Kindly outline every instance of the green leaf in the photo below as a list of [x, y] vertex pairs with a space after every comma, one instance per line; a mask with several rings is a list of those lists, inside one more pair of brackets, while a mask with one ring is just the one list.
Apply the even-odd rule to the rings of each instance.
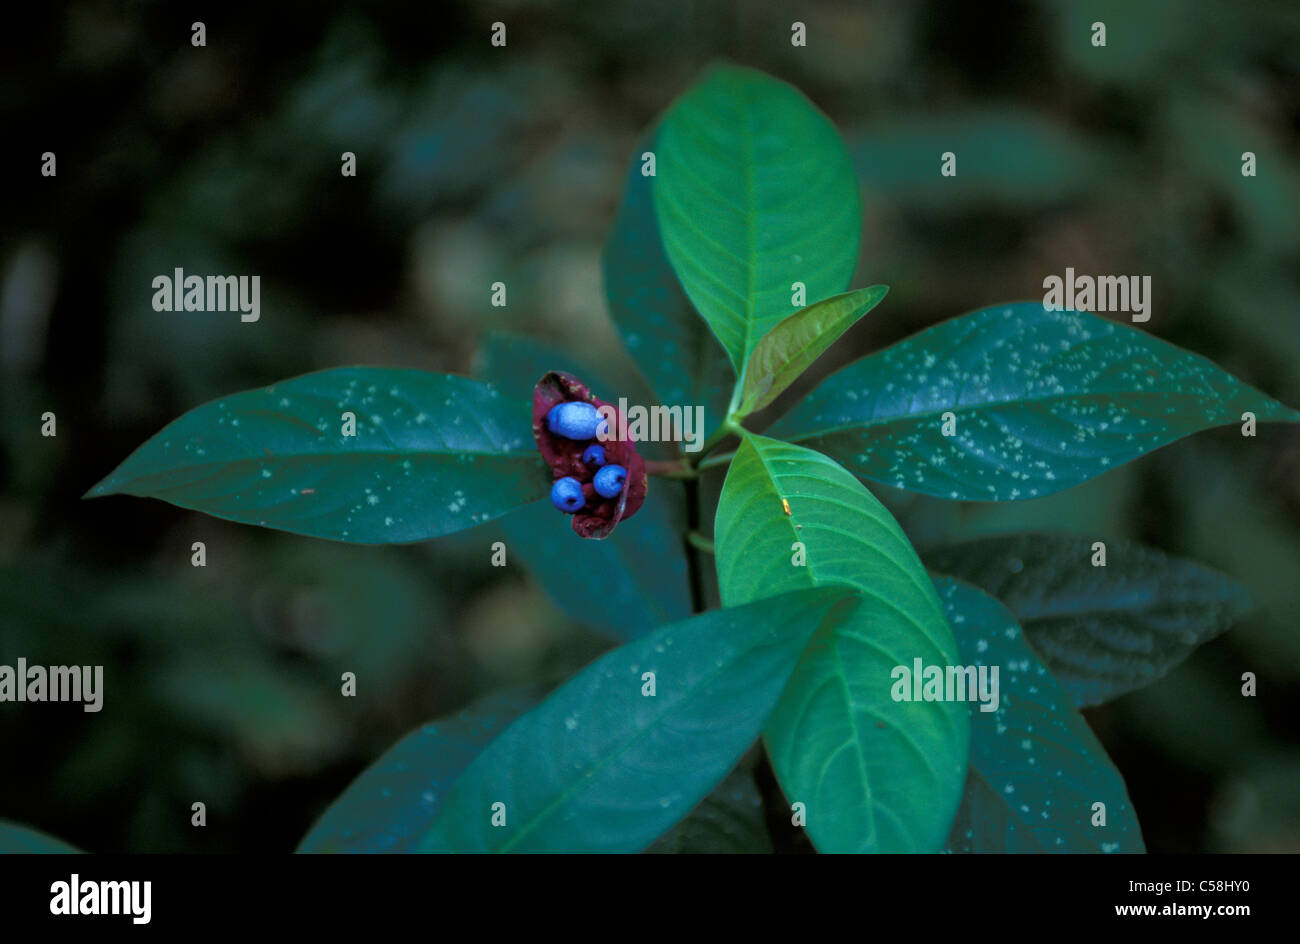
[[0, 820], [0, 854], [58, 854], [81, 853], [79, 849], [37, 830], [6, 820]]
[[602, 541], [577, 541], [566, 519], [545, 499], [503, 518], [500, 524], [511, 553], [520, 559], [559, 608], [581, 624], [624, 641], [639, 637], [664, 623], [687, 617], [692, 610], [687, 559], [683, 540], [685, 496], [680, 482], [654, 479], [641, 509]]
[[1094, 538], [1079, 535], [1028, 533], [982, 538], [928, 551], [922, 556], [931, 569], [964, 579], [999, 599], [1022, 625], [1029, 642], [1079, 707], [1094, 706], [1153, 682], [1183, 661], [1196, 647], [1220, 634], [1251, 608], [1247, 591], [1234, 580], [1199, 564], [1127, 541], [1106, 540], [1107, 566], [1092, 566]]
[[[420, 851], [638, 852], [688, 814], [730, 771], [759, 732], [809, 638], [820, 624], [837, 619], [839, 604], [852, 605], [853, 591], [837, 586], [789, 594], [752, 606], [712, 611], [666, 626], [597, 660], [504, 731], [467, 769], [451, 790], [436, 822], [420, 842]], [[491, 826], [494, 804], [504, 803], [506, 826]], [[642, 695], [648, 671], [654, 673], [656, 695]]]
[[455, 715], [433, 721], [403, 737], [355, 779], [327, 809], [304, 838], [297, 851], [301, 853], [408, 853], [436, 816], [445, 793], [479, 752], [506, 726], [539, 700], [526, 692], [505, 692], [481, 699]]
[[[157, 498], [225, 519], [336, 540], [366, 544], [416, 541], [472, 527], [547, 495], [551, 479], [533, 443], [529, 407], [500, 397], [490, 386], [465, 378], [406, 369], [350, 367], [313, 373], [211, 402], [184, 414], [143, 445], [88, 493], [88, 498], [118, 493]], [[343, 436], [343, 412], [356, 414], [356, 436]]]
[[[367, 769], [330, 805], [300, 844], [298, 853], [403, 853], [412, 851], [416, 840], [436, 818], [443, 795], [476, 756], [507, 725], [538, 702], [538, 697], [530, 692], [511, 691], [485, 697], [454, 715], [428, 724], [402, 738]], [[721, 782], [689, 815], [645, 850], [652, 853], [771, 853], [761, 799], [750, 770], [740, 766]]]
[[[770, 434], [824, 451], [864, 478], [938, 497], [990, 501], [1028, 499], [1061, 491], [1187, 435], [1216, 426], [1240, 423], [1243, 412], [1252, 411], [1259, 421], [1300, 421], [1299, 414], [1229, 375], [1209, 361], [1128, 326], [1076, 311], [1045, 311], [1040, 301], [993, 306], [939, 324], [838, 371], [770, 430]], [[942, 434], [947, 412], [955, 423], [951, 436]]]
[[743, 377], [746, 362], [761, 338], [791, 313], [792, 283], [803, 282], [808, 298], [818, 300], [846, 290], [856, 265], [861, 227], [861, 204], [852, 163], [835, 127], [797, 89], [752, 69], [719, 66], [672, 105], [659, 128], [654, 200], [666, 253], [686, 292], [726, 350], [738, 376]]
[[[865, 598], [858, 608], [837, 626], [822, 628], [805, 653], [764, 732], [768, 751], [788, 801], [805, 803], [808, 833], [820, 851], [938, 851], [960, 800], [966, 767], [969, 723], [963, 704], [892, 700], [892, 669], [921, 657], [926, 664], [953, 665], [958, 651], [932, 584], [899, 526], [862, 484], [831, 460], [811, 450], [748, 434], [731, 462], [714, 522], [718, 576], [723, 603], [734, 606], [801, 587], [838, 583], [858, 588]], [[795, 541], [807, 548], [805, 566], [794, 566]]]
[[[939, 578], [935, 582], [960, 646], [964, 666], [987, 667], [989, 688], [997, 692], [997, 710], [981, 710], [994, 701], [970, 701], [971, 761], [966, 791], [947, 844], [947, 851], [985, 853], [1144, 852], [1141, 833], [1122, 778], [1081, 715], [1071, 705], [1069, 694], [1057, 683], [1028, 646], [1011, 612], [977, 588], [949, 578]], [[1094, 803], [1104, 803], [1106, 826], [1094, 826]]]
[[773, 850], [766, 825], [762, 797], [754, 781], [753, 772], [742, 765], [731, 773], [683, 820], [653, 843], [645, 852], [659, 854], [770, 854]]
[[622, 200], [604, 248], [602, 262], [605, 292], [613, 320], [630, 354], [652, 386], [661, 403], [668, 405], [704, 405], [707, 429], [715, 428], [726, 414], [736, 376], [723, 348], [686, 296], [665, 253], [653, 202], [654, 177], [643, 176], [641, 155], [656, 148], [652, 134], [643, 136], [626, 176]]
[[883, 299], [888, 290], [887, 286], [876, 285], [829, 298], [804, 308], [785, 319], [760, 340], [753, 352], [746, 370], [738, 416], [746, 416], [770, 404], [783, 392], [826, 350], [847, 330]]

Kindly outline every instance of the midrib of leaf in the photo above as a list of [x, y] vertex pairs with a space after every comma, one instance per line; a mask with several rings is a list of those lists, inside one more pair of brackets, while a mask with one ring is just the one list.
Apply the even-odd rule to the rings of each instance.
[[[756, 279], [757, 249], [756, 242], [757, 196], [755, 184], [755, 172], [753, 132], [748, 108], [742, 108], [742, 147], [745, 189], [748, 213], [746, 219], [746, 238], [748, 261], [746, 277], [746, 287], [744, 344], [741, 358], [742, 368], [738, 375], [733, 397], [734, 402], [743, 387], [745, 376], [748, 372], [752, 333], [756, 314]], [[736, 405], [733, 401], [729, 412], [733, 411]]]
[[[224, 471], [236, 469], [254, 468], [280, 460], [313, 459], [327, 459], [332, 463], [346, 462], [350, 459], [379, 457], [384, 458], [441, 459], [457, 455], [470, 454], [481, 457], [519, 460], [524, 464], [543, 467], [539, 457], [524, 450], [500, 451], [432, 450], [368, 449], [349, 449], [345, 452], [283, 452], [261, 457], [243, 457], [226, 461], [209, 461], [175, 466], [165, 471], [130, 476], [119, 484], [126, 485], [136, 481], [156, 479], [181, 470], [207, 473], [186, 483], [182, 487], [189, 488]], [[110, 490], [102, 483], [95, 486], [92, 492], [112, 495], [120, 485], [112, 485]]]
[[[507, 852], [516, 846], [552, 814], [571, 799], [598, 774], [647, 736], [664, 717], [676, 709], [685, 699], [698, 690], [698, 686], [693, 686], [654, 717], [651, 722], [620, 744], [602, 760], [584, 772], [579, 780], [573, 781], [557, 795], [533, 817], [523, 825], [517, 833], [500, 847], [500, 851]], [[705, 681], [710, 682], [729, 668], [729, 664], [710, 672]]]
[[[874, 415], [844, 424], [833, 424], [793, 435], [794, 441], [812, 437], [882, 425], [913, 418], [923, 419], [948, 412], [967, 413], [1010, 405], [1042, 404], [1065, 400], [1069, 401], [1143, 397], [1157, 397], [1165, 400], [1180, 399], [1198, 403], [1207, 399], [1220, 400], [1219, 391], [1207, 383], [1205, 376], [1196, 376], [1205, 388], [1206, 396], [1200, 398], [1186, 390], [1156, 390], [1122, 389], [1103, 391], [1090, 390], [1073, 393], [1049, 393], [1035, 396], [1009, 397], [958, 406], [943, 406], [923, 411]], [[1208, 358], [1151, 336], [1145, 336], [1145, 340], [1155, 343], [1155, 352], [1174, 354], [1179, 358], [1227, 378], [1243, 392], [1258, 395], [1273, 409], [1272, 415], [1291, 421], [1300, 420], [1300, 412], [1292, 409], [1229, 374]], [[1065, 357], [1076, 355], [1082, 347], [1104, 345], [1123, 335], [1121, 324], [1115, 332], [1081, 341], [1047, 359], [1039, 368], [1040, 375], [1049, 371], [1052, 364]], [[972, 316], [960, 316], [925, 330], [932, 331], [961, 318], [973, 318], [962, 335], [949, 342], [958, 352], [966, 349], [966, 340], [988, 326], [988, 322], [975, 320]], [[883, 357], [891, 351], [913, 342], [918, 336], [914, 335], [868, 358]], [[970, 368], [962, 382], [961, 393], [969, 382]], [[1005, 341], [1016, 334], [1003, 332], [999, 340]], [[970, 351], [972, 358], [983, 349]], [[1225, 420], [1221, 425], [1229, 425], [1236, 420]]]
[[[990, 794], [997, 798], [999, 806], [1010, 811], [1013, 817], [1028, 833], [1030, 838], [1035, 846], [1044, 852], [1048, 852], [1048, 847], [1041, 842], [1038, 838], [1033, 824], [1011, 804], [1006, 803], [995, 786], [975, 763], [971, 762], [968, 766], [969, 771], [982, 783]], [[974, 843], [974, 832], [976, 828], [975, 811], [972, 805], [972, 816], [971, 823], [972, 835], [971, 842]]]
[[[811, 331], [805, 330], [803, 333], [803, 342], [791, 350], [791, 355], [783, 359], [786, 364], [797, 362], [809, 350], [814, 347], [821, 334], [820, 331]], [[807, 311], [810, 306], [806, 306], [798, 311]], [[762, 393], [767, 391], [759, 391]]]
[[[1059, 606], [1069, 606], [1071, 600], [1065, 599], [1058, 606], [1046, 607], [1040, 607], [1029, 604], [1015, 606], [1017, 620], [1037, 622], [1050, 621], [1066, 622], [1078, 618], [1111, 616], [1117, 613], [1130, 613], [1140, 606], [1140, 613], [1157, 613], [1168, 609], [1184, 607], [1188, 605], [1205, 606], [1207, 601], [1203, 599], [1184, 601], [1158, 601], [1154, 604], [1145, 604], [1136, 599], [1128, 606], [1117, 605], [1104, 609], [1094, 608], [1060, 609]], [[1212, 602], [1223, 604], [1230, 603], [1230, 599], [1214, 598]]]
[[[876, 821], [876, 805], [872, 801], [873, 795], [861, 745], [860, 728], [853, 710], [853, 701], [847, 681], [847, 672], [840, 653], [836, 630], [834, 626], [830, 631], [833, 654], [836, 668], [834, 675], [836, 685], [846, 709], [851, 735], [840, 749], [847, 745], [853, 750], [857, 761], [863, 793], [870, 811], [872, 840], [879, 833]], [[772, 490], [780, 497], [780, 489], [773, 473], [760, 449], [751, 440], [750, 444], [758, 458]], [[792, 513], [787, 523], [789, 532], [798, 540], [798, 530], [794, 527], [795, 521]], [[809, 561], [808, 567], [810, 580], [814, 586], [821, 585]], [[828, 760], [819, 776], [819, 780], [823, 777]], [[793, 672], [798, 672], [798, 662]]]
[[[836, 534], [879, 552], [897, 572], [916, 587], [923, 595], [927, 595], [931, 588], [920, 583], [918, 577], [899, 565], [890, 555], [883, 553], [882, 546], [870, 544], [859, 535], [848, 532], [828, 524], [818, 524], [817, 528]], [[851, 505], [837, 497], [818, 496], [807, 500], [836, 506], [852, 514], [866, 514], [872, 521], [883, 529], [888, 530], [888, 523], [878, 515], [874, 514], [869, 504], [867, 510]], [[767, 477], [778, 497], [782, 497], [773, 472], [759, 448], [751, 442], [751, 447], [759, 457]], [[924, 629], [913, 616], [893, 605], [890, 601], [880, 598], [907, 619], [928, 638]], [[828, 480], [802, 472], [785, 474], [785, 478], [805, 478], [818, 483], [826, 483]], [[792, 514], [788, 516], [791, 532], [798, 541], [798, 531], [793, 527], [794, 517], [792, 506]]]
[[[1106, 392], [1071, 393], [985, 401], [979, 404], [959, 406], [947, 406], [911, 413], [894, 413], [868, 417], [845, 424], [835, 424], [793, 434], [791, 441], [798, 441], [818, 436], [851, 431], [912, 419], [922, 419], [950, 412], [961, 414], [1008, 406], [1015, 406], [1065, 400], [1115, 399], [1119, 397], [1157, 397], [1163, 399], [1180, 398], [1203, 403], [1187, 393], [1166, 391], [1119, 390]], [[1282, 405], [1285, 412], [1283, 416], [1290, 414], [1300, 420], [1300, 414]], [[1230, 425], [1239, 421], [1235, 419], [1228, 419], [1216, 425]]]
[[[926, 590], [906, 569], [901, 567], [878, 545], [871, 545], [861, 537], [831, 526], [819, 524], [815, 528], [839, 535], [869, 549], [879, 552], [899, 574], [925, 594]], [[880, 601], [885, 607], [899, 614], [918, 631], [921, 637], [933, 643], [927, 631], [914, 615], [898, 606], [895, 602], [863, 585], [858, 585], [854, 588], [864, 595]], [[852, 513], [861, 513], [862, 509], [854, 507], [839, 499], [819, 496], [808, 500], [836, 506]], [[759, 449], [755, 448], [768, 481], [779, 498], [783, 497], [770, 468]], [[794, 526], [796, 516], [792, 507], [792, 515], [786, 516], [789, 532], [796, 540], [800, 540], [799, 533]], [[822, 585], [812, 573], [815, 569], [809, 565], [807, 569], [817, 585]], [[891, 653], [876, 646], [879, 651], [891, 658], [897, 658]], [[871, 516], [874, 522], [884, 527], [884, 523], [877, 517]], [[831, 578], [827, 583], [834, 584], [841, 581]], [[943, 656], [942, 650], [936, 649], [938, 655]]]
[[[581, 779], [574, 781], [525, 824], [518, 833], [500, 847], [500, 852], [507, 852], [518, 844], [556, 810], [575, 796], [594, 776], [602, 771], [653, 731], [661, 720], [674, 711], [692, 695], [730, 669], [736, 660], [733, 658], [720, 667], [716, 667], [699, 683], [690, 687], [654, 717], [652, 721], [619, 745], [600, 762], [583, 772]], [[829, 617], [829, 610], [815, 632], [819, 631]]]
[[[1104, 682], [1124, 683], [1130, 681], [1135, 674], [1154, 682], [1159, 676], [1135, 673], [1131, 666], [1122, 665], [1114, 667], [1098, 668], [1084, 655], [1080, 655], [1074, 648], [1062, 647], [1049, 636], [1044, 639], [1034, 639], [1029, 644], [1031, 650], [1037, 655], [1049, 658], [1056, 668], [1052, 669], [1054, 675], [1074, 678], [1080, 683], [1091, 686], [1095, 683]], [[1100, 702], [1084, 705], [1078, 705], [1078, 699], [1096, 697], [1086, 692], [1081, 692], [1077, 695], [1069, 694], [1070, 703], [1082, 707], [1092, 707]], [[1126, 654], [1141, 657], [1150, 654], [1137, 652]], [[1144, 660], [1145, 665], [1150, 660]]]
[[[798, 346], [792, 348], [787, 356], [783, 358], [780, 367], [796, 363], [803, 358], [806, 353], [816, 346], [824, 331], [825, 326], [818, 330], [811, 330], [807, 322], [800, 322], [802, 341]], [[834, 300], [836, 295], [829, 298], [820, 300], [797, 310], [790, 318], [809, 311], [823, 303]], [[857, 304], [851, 307], [850, 311], [854, 311], [870, 303], [870, 297], [866, 296]], [[878, 286], [871, 286], [856, 290], [852, 290], [845, 294], [855, 294], [869, 291]], [[770, 382], [764, 390], [756, 391], [756, 395], [761, 397], [771, 386]], [[769, 364], [762, 364], [764, 368], [775, 377], [775, 373]], [[773, 328], [773, 333], [784, 322], [783, 321]], [[769, 334], [759, 341], [759, 346], [770, 334]], [[838, 317], [837, 324], [844, 319]], [[883, 296], [874, 303], [884, 299]], [[841, 334], [848, 329], [842, 329]]]
[[[831, 629], [831, 651], [834, 658], [836, 687], [840, 692], [852, 735], [823, 765], [822, 777], [831, 759], [846, 745], [851, 747], [857, 759], [861, 786], [870, 814], [872, 840], [879, 832], [877, 819], [881, 811], [872, 801], [873, 792], [861, 745], [861, 727], [856, 716], [857, 708], [847, 681], [848, 673], [840, 651], [842, 625]], [[933, 640], [915, 616], [864, 585], [855, 583], [854, 588], [865, 597], [877, 600], [901, 616], [917, 630], [920, 637], [933, 645]], [[863, 707], [863, 712], [888, 725], [922, 760], [937, 783], [942, 779], [930, 759], [901, 726], [887, 718], [883, 718]], [[763, 452], [751, 439], [750, 444], [758, 458], [772, 491], [781, 498], [781, 490], [773, 470]], [[842, 636], [875, 650], [890, 659], [898, 659], [896, 655], [864, 637], [845, 631]], [[906, 579], [925, 592], [914, 576], [900, 566], [877, 545], [876, 550]], [[819, 496], [813, 500], [837, 506], [851, 512], [861, 513], [862, 509], [852, 507], [841, 499]], [[829, 531], [860, 544], [868, 543], [861, 537], [819, 523], [817, 529]], [[825, 586], [812, 565], [812, 555], [808, 555], [808, 575], [814, 586]], [[786, 516], [788, 530], [795, 540], [800, 540], [792, 507], [792, 515]], [[901, 835], [911, 831], [903, 829], [903, 822], [889, 810], [882, 810], [896, 821]], [[885, 527], [885, 522], [872, 515], [877, 524]], [[830, 578], [828, 584], [841, 582]]]
[[348, 448], [344, 451], [292, 451], [269, 454], [263, 453], [261, 457], [242, 457], [223, 462], [206, 461], [175, 466], [173, 468], [200, 469], [215, 465], [227, 468], [237, 465], [256, 464], [276, 459], [327, 458], [334, 460], [346, 459], [350, 457], [445, 457], [457, 455], [470, 455], [488, 457], [532, 459], [533, 453], [521, 448], [508, 451], [462, 449], [447, 447], [443, 450], [426, 448], [410, 449], [395, 446], [388, 448]]

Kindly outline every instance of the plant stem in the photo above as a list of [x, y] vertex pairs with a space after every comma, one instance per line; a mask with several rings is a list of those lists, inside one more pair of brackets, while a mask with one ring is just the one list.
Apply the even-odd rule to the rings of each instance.
[[697, 533], [700, 516], [699, 479], [695, 478], [684, 481], [687, 510], [687, 530], [683, 537], [686, 556], [692, 606], [693, 613], [702, 613], [705, 609], [703, 579], [701, 569], [701, 552], [691, 540], [691, 535]]
[[687, 557], [693, 610], [698, 614], [705, 611], [702, 553], [715, 554], [714, 542], [704, 537], [699, 530], [701, 513], [698, 468], [702, 460], [721, 443], [731, 436], [743, 436], [745, 431], [733, 411], [723, 421], [706, 439], [699, 451], [687, 455], [685, 461], [691, 472], [691, 476], [685, 479], [687, 506], [687, 527], [683, 538]]
[[687, 534], [687, 540], [693, 547], [710, 554], [716, 554], [714, 541], [704, 536], [694, 529]]

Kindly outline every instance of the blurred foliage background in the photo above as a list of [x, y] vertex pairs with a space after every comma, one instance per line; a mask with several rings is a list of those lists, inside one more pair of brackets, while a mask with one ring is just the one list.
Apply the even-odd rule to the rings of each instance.
[[[75, 705], [0, 705], [0, 812], [93, 851], [288, 851], [349, 779], [408, 729], [503, 685], [561, 677], [610, 644], [597, 619], [568, 619], [521, 567], [488, 566], [496, 525], [409, 547], [351, 547], [236, 526], [145, 499], [80, 500], [82, 493], [163, 424], [207, 399], [328, 365], [372, 363], [471, 373], [483, 338], [500, 328], [551, 340], [617, 374], [620, 354], [604, 305], [598, 258], [639, 133], [717, 56], [757, 66], [799, 86], [839, 125], [860, 169], [866, 210], [857, 285], [889, 283], [890, 297], [818, 367], [819, 374], [934, 322], [992, 302], [1041, 296], [1046, 274], [1076, 271], [1154, 276], [1153, 333], [1205, 355], [1286, 403], [1300, 406], [1300, 7], [1285, 0], [1244, 4], [1198, 0], [1010, 2], [474, 2], [427, 4], [223, 4], [193, 15], [166, 3], [79, 1], [33, 7], [23, 28], [6, 30], [0, 84], [7, 168], [0, 255], [0, 662], [105, 664], [105, 710], [96, 716]], [[1260, 609], [1159, 683], [1087, 715], [1125, 776], [1151, 851], [1300, 851], [1300, 432], [1275, 425], [1244, 441], [1232, 427], [1182, 442], [1061, 496], [1009, 505], [952, 504], [876, 489], [920, 546], [991, 531], [1051, 528], [1132, 539], [1218, 567], [1245, 582]], [[263, 318], [252, 326], [233, 315], [153, 312], [151, 278], [179, 266], [191, 272], [261, 274]], [[339, 697], [340, 672], [358, 672], [358, 697]], [[509, 307], [490, 307], [489, 284], [508, 282]], [[958, 177], [939, 177], [939, 154], [957, 152]], [[1259, 697], [1240, 697], [1241, 672], [1258, 673]], [[57, 153], [58, 177], [39, 176], [40, 153]], [[58, 414], [58, 438], [40, 438], [43, 411]], [[208, 827], [190, 827], [190, 803], [208, 804]], [[790, 46], [792, 20], [807, 23], [808, 48]], [[190, 544], [207, 542], [208, 567], [190, 567]], [[508, 47], [489, 46], [494, 20], [508, 23]], [[358, 177], [339, 176], [342, 151], [356, 152]], [[190, 46], [190, 22], [203, 18], [207, 48]], [[1091, 22], [1106, 22], [1107, 47], [1091, 46]], [[1240, 175], [1245, 150], [1258, 155], [1258, 177]]]

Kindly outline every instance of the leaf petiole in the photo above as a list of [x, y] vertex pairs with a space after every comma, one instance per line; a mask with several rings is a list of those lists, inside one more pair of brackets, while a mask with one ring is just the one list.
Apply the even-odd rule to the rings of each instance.
[[695, 468], [685, 459], [668, 461], [664, 460], [647, 460], [645, 464], [648, 475], [672, 479], [695, 479], [698, 474]]
[[688, 455], [687, 460], [693, 469], [697, 469], [706, 456], [728, 437], [733, 436], [744, 437], [745, 431], [738, 418], [734, 413], [728, 415], [717, 428], [706, 439], [698, 451]]
[[714, 540], [705, 537], [697, 531], [691, 530], [687, 535], [687, 539], [692, 546], [710, 554], [716, 554]]

